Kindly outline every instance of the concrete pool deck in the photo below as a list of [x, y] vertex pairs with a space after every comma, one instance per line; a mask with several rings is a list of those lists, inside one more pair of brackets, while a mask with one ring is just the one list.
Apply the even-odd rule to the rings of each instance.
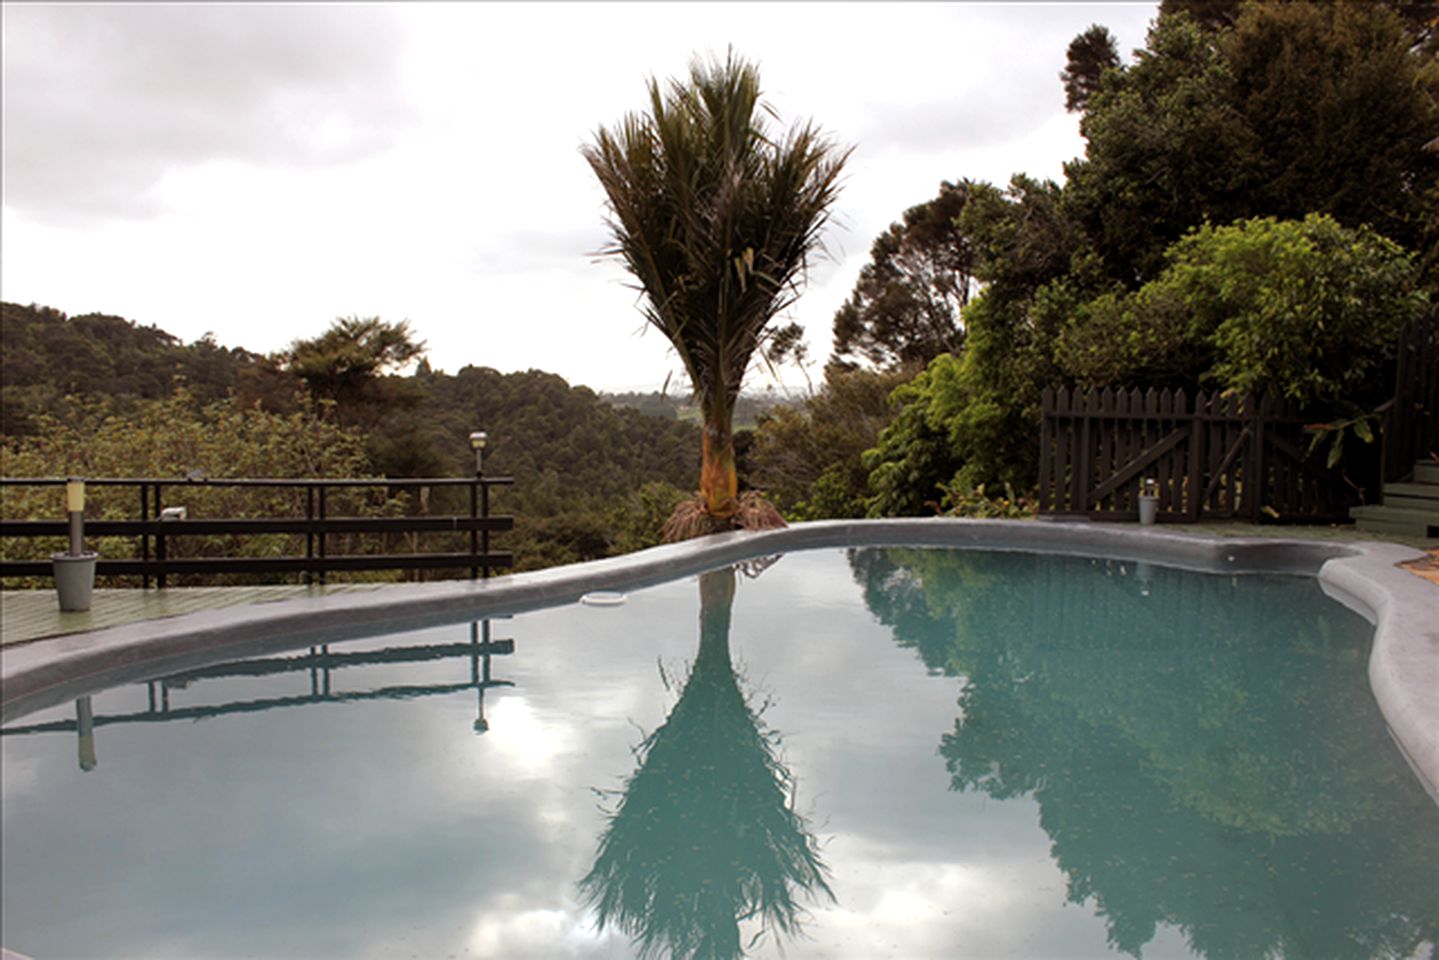
[[[1224, 531], [1105, 524], [945, 519], [812, 522], [779, 530], [723, 534], [603, 560], [477, 581], [447, 581], [402, 585], [347, 585], [345, 589], [285, 588], [215, 588], [191, 599], [200, 607], [192, 611], [168, 597], [143, 597], [107, 626], [97, 598], [93, 622], [75, 626], [80, 632], [0, 646], [0, 719], [7, 720], [108, 686], [212, 662], [347, 638], [465, 621], [570, 603], [589, 591], [633, 589], [747, 559], [805, 549], [857, 546], [927, 546], [1022, 551], [1147, 561], [1206, 572], [1316, 575], [1324, 591], [1364, 615], [1376, 628], [1369, 664], [1370, 685], [1393, 735], [1426, 788], [1439, 802], [1439, 587], [1399, 566], [1427, 559], [1417, 546], [1354, 539], [1213, 535]], [[35, 591], [58, 617], [52, 591]], [[10, 598], [4, 613], [21, 610]], [[253, 591], [248, 595], [215, 591]]]

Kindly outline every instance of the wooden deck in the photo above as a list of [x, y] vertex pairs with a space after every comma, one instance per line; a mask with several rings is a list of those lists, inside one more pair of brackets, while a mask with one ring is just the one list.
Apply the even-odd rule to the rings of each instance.
[[81, 612], [61, 612], [54, 589], [0, 591], [0, 645], [7, 645], [54, 636], [88, 631], [135, 622], [169, 617], [203, 610], [360, 590], [385, 589], [393, 584], [371, 583], [304, 585], [279, 585], [240, 587], [170, 587], [162, 589], [95, 589], [90, 610]]

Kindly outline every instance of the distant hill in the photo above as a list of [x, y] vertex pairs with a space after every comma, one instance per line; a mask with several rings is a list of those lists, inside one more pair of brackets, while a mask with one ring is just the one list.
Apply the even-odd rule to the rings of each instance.
[[[701, 423], [700, 409], [684, 393], [636, 392], [613, 393], [601, 392], [598, 397], [614, 406], [631, 409], [666, 420], [680, 420]], [[737, 399], [733, 426], [738, 430], [753, 428], [759, 419], [777, 406], [789, 404], [790, 400], [771, 392], [758, 394], [744, 393]]]
[[186, 383], [200, 403], [212, 402], [234, 392], [248, 398], [266, 397], [274, 409], [291, 402], [294, 385], [268, 358], [243, 349], [222, 347], [208, 336], [189, 345], [155, 326], [141, 326], [118, 316], [99, 314], [71, 316], [51, 307], [0, 302], [0, 432], [11, 437], [31, 433], [35, 413], [56, 412], [63, 397], [107, 398], [120, 405], [170, 396], [178, 380]]

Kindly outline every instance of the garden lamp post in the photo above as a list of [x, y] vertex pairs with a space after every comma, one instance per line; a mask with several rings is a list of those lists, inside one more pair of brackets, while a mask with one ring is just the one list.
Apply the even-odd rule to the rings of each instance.
[[477, 476], [483, 476], [483, 451], [486, 445], [488, 437], [486, 432], [482, 431], [476, 431], [469, 434], [470, 445], [475, 452], [476, 472]]

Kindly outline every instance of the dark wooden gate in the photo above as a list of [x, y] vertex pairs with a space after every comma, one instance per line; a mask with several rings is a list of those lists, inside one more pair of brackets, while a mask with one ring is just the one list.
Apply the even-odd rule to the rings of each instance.
[[1410, 324], [1401, 335], [1396, 362], [1395, 392], [1393, 398], [1382, 406], [1382, 483], [1403, 481], [1413, 469], [1416, 462], [1439, 454], [1439, 307], [1428, 319]]
[[1325, 470], [1319, 455], [1309, 456], [1304, 417], [1291, 405], [1270, 398], [1235, 394], [1198, 394], [1191, 405], [1184, 391], [1096, 390], [1046, 389], [1043, 395], [1039, 490], [1040, 512], [1045, 514], [1082, 516], [1102, 520], [1136, 520], [1141, 482], [1153, 479], [1159, 498], [1159, 520], [1170, 521], [1229, 518], [1251, 521], [1343, 522], [1352, 493], [1336, 471]]

